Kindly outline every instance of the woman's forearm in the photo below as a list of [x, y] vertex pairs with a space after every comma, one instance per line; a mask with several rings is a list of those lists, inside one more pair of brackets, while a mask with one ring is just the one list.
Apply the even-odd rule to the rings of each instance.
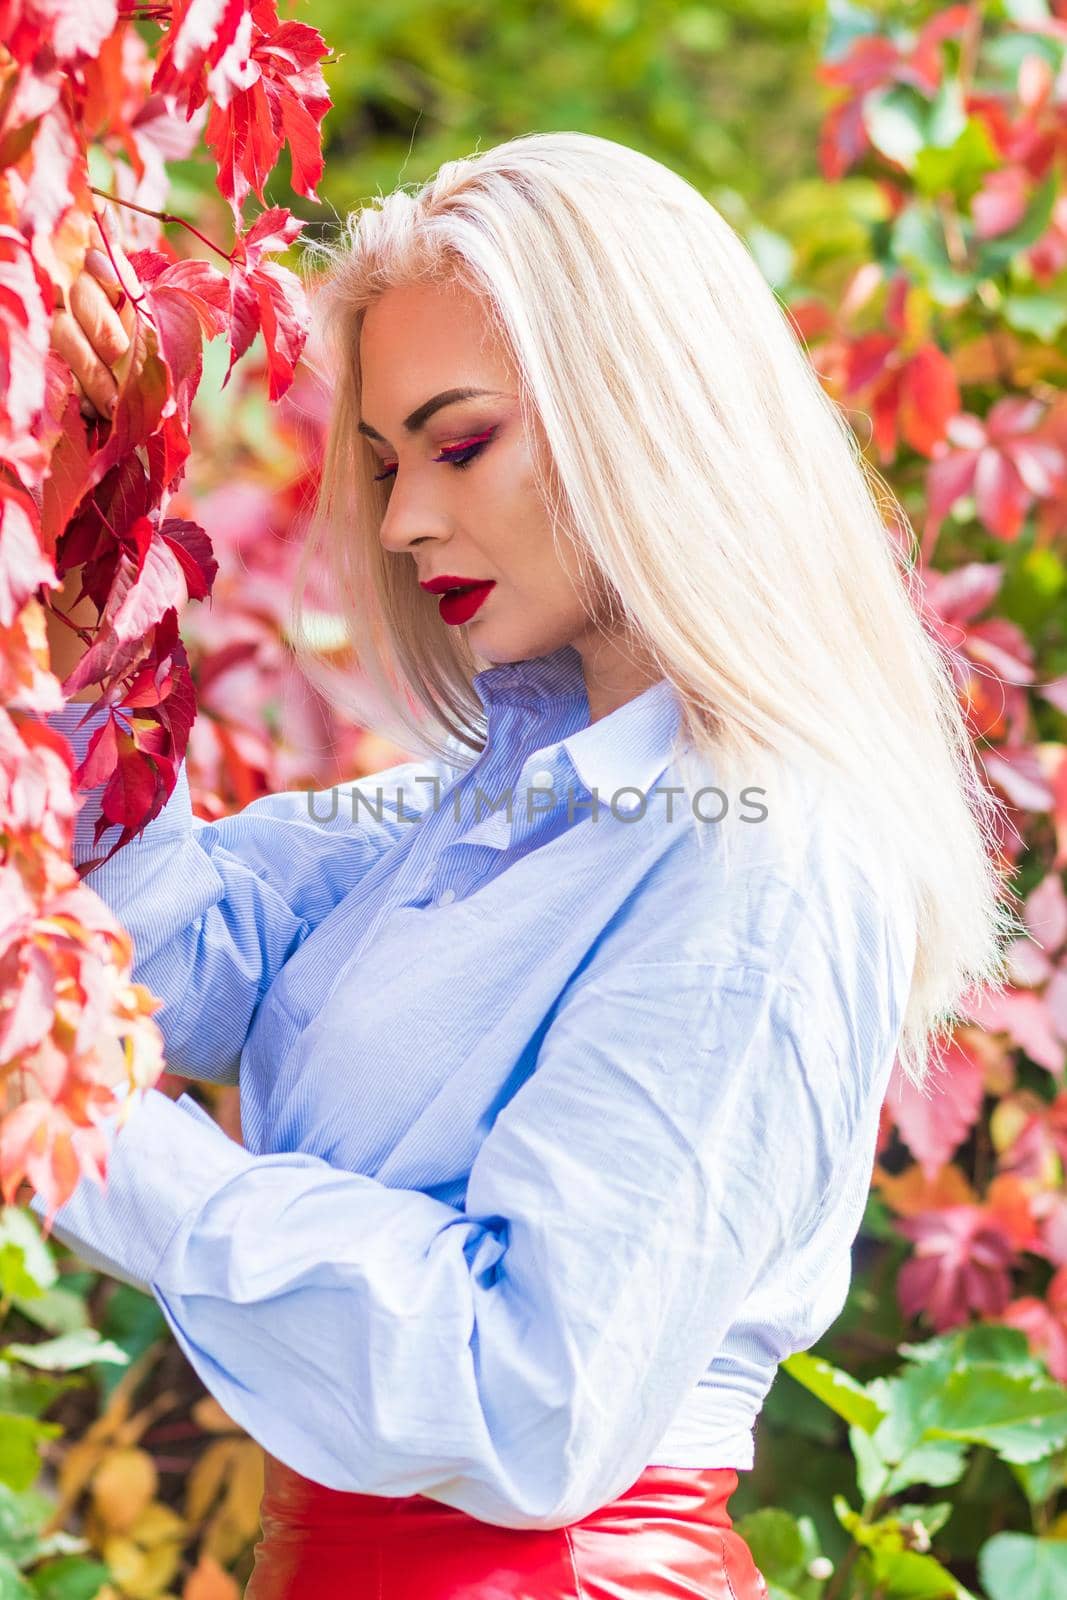
[[[81, 627], [93, 627], [97, 620], [97, 608], [87, 595], [75, 608], [74, 603], [81, 587], [83, 569], [79, 566], [68, 573], [60, 590], [46, 590], [51, 605], [70, 619], [69, 623], [55, 614], [48, 604], [44, 606], [46, 631], [49, 646], [51, 670], [62, 682], [68, 677], [86, 653], [86, 645], [71, 623]], [[100, 697], [99, 685], [89, 685], [70, 697], [74, 701], [97, 701]]]

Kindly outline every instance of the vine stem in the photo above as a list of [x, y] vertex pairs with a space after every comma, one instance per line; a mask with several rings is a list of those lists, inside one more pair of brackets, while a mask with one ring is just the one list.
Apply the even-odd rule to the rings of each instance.
[[172, 213], [149, 209], [131, 201], [122, 199], [90, 184], [90, 191], [114, 204], [154, 218], [162, 222], [174, 223], [187, 229], [212, 250], [232, 265], [233, 259], [232, 253], [227, 252], [185, 219]]
[[135, 314], [139, 313], [144, 301], [144, 295], [134, 295], [126, 288], [112, 249], [112, 245], [103, 221], [102, 214], [94, 209], [93, 214], [99, 232], [103, 240], [106, 251], [119, 283], [122, 287], [126, 296], [134, 307]]
[[836, 1565], [826, 1587], [823, 1591], [822, 1600], [835, 1600], [859, 1554], [860, 1548], [854, 1540], [848, 1547], [841, 1559]]
[[92, 644], [92, 635], [89, 629], [73, 622], [69, 614], [64, 612], [56, 606], [49, 603], [47, 607], [49, 613], [57, 618], [74, 631], [85, 644]]

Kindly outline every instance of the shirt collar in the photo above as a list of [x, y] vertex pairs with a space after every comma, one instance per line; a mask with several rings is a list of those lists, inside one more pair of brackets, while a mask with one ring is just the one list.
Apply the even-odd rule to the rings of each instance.
[[496, 665], [475, 674], [472, 681], [491, 723], [496, 702], [548, 703], [553, 701], [572, 702], [579, 725], [575, 732], [530, 754], [527, 766], [545, 766], [544, 758], [558, 746], [564, 748], [581, 784], [607, 804], [620, 789], [650, 790], [671, 760], [680, 726], [680, 700], [672, 683], [665, 677], [596, 722], [588, 724], [589, 706], [580, 653], [570, 644], [542, 656]]
[[528, 700], [533, 702], [553, 700], [578, 699], [589, 709], [580, 654], [573, 646], [567, 645], [540, 656], [493, 666], [474, 675], [472, 682], [486, 710], [495, 702]]

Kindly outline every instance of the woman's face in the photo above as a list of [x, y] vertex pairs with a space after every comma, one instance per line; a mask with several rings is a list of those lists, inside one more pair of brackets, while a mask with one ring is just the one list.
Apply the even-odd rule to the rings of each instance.
[[[388, 502], [380, 530], [382, 545], [399, 559], [414, 561], [420, 583], [442, 577], [493, 583], [485, 599], [469, 619], [452, 622], [469, 630], [472, 648], [489, 661], [500, 663], [541, 655], [571, 643], [584, 650], [598, 635], [580, 601], [576, 560], [565, 539], [557, 556], [546, 511], [534, 487], [535, 448], [548, 454], [543, 438], [533, 442], [521, 425], [516, 374], [477, 297], [455, 285], [420, 284], [388, 289], [366, 312], [360, 344], [362, 399], [360, 430], [368, 437], [389, 484]], [[460, 388], [487, 391], [481, 395], [429, 408], [439, 396]], [[427, 609], [439, 606], [439, 595], [426, 593]], [[447, 602], [442, 616], [458, 615]]]

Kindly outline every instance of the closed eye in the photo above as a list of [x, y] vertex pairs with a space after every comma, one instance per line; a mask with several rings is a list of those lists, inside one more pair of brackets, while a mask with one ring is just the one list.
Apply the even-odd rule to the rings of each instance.
[[[459, 469], [466, 467], [481, 453], [497, 431], [495, 427], [482, 434], [453, 446], [445, 447], [437, 457], [433, 458], [435, 462], [447, 462]], [[375, 481], [395, 477], [397, 463], [390, 463], [383, 472], [375, 475]]]

